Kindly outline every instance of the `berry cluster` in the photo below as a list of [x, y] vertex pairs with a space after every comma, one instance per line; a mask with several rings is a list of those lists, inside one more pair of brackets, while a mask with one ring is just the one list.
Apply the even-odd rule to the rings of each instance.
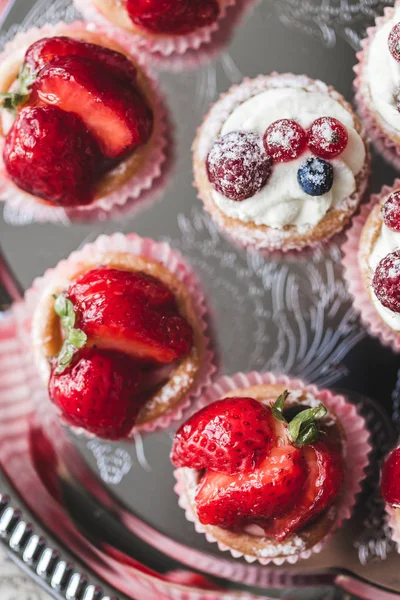
[[305, 161], [298, 170], [298, 182], [302, 189], [311, 196], [319, 196], [329, 192], [333, 184], [333, 166], [327, 161], [341, 155], [348, 143], [348, 132], [341, 122], [331, 117], [323, 117], [314, 121], [307, 132], [295, 120], [283, 119], [274, 122], [267, 129], [263, 137], [253, 132], [231, 132], [223, 136], [216, 141], [207, 158], [206, 165], [209, 180], [217, 191], [231, 200], [242, 201], [254, 195], [267, 183], [272, 171], [272, 163], [287, 162], [297, 159], [307, 148], [315, 155]]

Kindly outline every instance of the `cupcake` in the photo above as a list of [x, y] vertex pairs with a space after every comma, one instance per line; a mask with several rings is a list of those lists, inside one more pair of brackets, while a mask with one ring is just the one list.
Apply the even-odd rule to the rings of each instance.
[[307, 246], [312, 246], [342, 230], [358, 206], [365, 190], [369, 173], [369, 153], [360, 123], [350, 106], [341, 95], [320, 81], [314, 81], [304, 76], [273, 74], [246, 81], [234, 87], [213, 106], [200, 127], [193, 146], [195, 183], [206, 208], [221, 229], [242, 245], [269, 250], [301, 249]]
[[43, 382], [47, 386], [50, 399], [66, 423], [91, 435], [106, 439], [124, 439], [134, 435], [137, 429], [152, 430], [182, 416], [182, 411], [207, 383], [214, 369], [206, 335], [204, 296], [194, 275], [180, 257], [167, 246], [133, 235], [127, 237], [117, 234], [111, 237], [102, 236], [95, 242], [74, 253], [36, 282], [25, 298], [32, 315], [32, 337], [34, 357]]
[[0, 90], [2, 94], [1, 127], [0, 198], [22, 213], [40, 221], [90, 217], [97, 212], [111, 209], [113, 205], [124, 205], [128, 198], [138, 198], [143, 190], [148, 190], [159, 175], [164, 157], [164, 113], [155, 87], [136, 58], [130, 55], [100, 30], [76, 21], [69, 25], [62, 23], [21, 33], [8, 45], [0, 59]]
[[400, 539], [400, 448], [396, 448], [387, 457], [383, 466], [381, 478], [381, 492], [386, 504], [386, 509], [389, 516], [389, 524], [392, 530], [392, 538], [399, 551]]
[[352, 227], [348, 233], [348, 239], [343, 246], [345, 275], [350, 291], [354, 298], [354, 306], [360, 313], [362, 320], [372, 334], [380, 338], [385, 345], [389, 345], [396, 351], [400, 351], [400, 296], [398, 289], [397, 269], [400, 269], [400, 254], [399, 250], [400, 240], [400, 181], [396, 180], [392, 188], [385, 186], [378, 195], [373, 195], [369, 204], [362, 208], [361, 214], [357, 216]]
[[301, 381], [254, 373], [246, 375], [240, 373], [231, 378], [223, 377], [207, 391], [204, 400], [205, 406], [178, 429], [174, 439], [171, 458], [174, 465], [180, 505], [185, 509], [187, 518], [195, 523], [196, 530], [205, 534], [209, 542], [217, 542], [220, 550], [229, 550], [234, 557], [243, 556], [249, 563], [257, 560], [262, 564], [292, 562], [320, 551], [335, 529], [350, 516], [364, 473], [370, 448], [364, 421], [344, 398], [312, 386], [305, 387]]
[[198, 49], [202, 44], [210, 42], [212, 34], [217, 30], [219, 20], [224, 17], [227, 6], [234, 4], [235, 0], [168, 0], [103, 0], [74, 0], [75, 6], [87, 20], [92, 20], [113, 32], [127, 49], [140, 47], [146, 51], [159, 53], [167, 56], [173, 53], [183, 54], [187, 49]]
[[367, 37], [361, 42], [362, 50], [357, 54], [358, 62], [355, 68], [356, 76], [355, 82], [356, 100], [360, 114], [370, 137], [374, 141], [378, 151], [396, 168], [400, 168], [400, 31], [400, 7], [397, 2], [394, 8], [390, 7], [385, 8], [384, 17], [377, 17], [375, 27], [369, 28]]

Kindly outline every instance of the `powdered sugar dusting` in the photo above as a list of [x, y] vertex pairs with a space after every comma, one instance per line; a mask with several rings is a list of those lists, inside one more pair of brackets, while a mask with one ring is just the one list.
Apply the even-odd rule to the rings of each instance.
[[388, 254], [384, 259], [382, 259], [376, 268], [372, 282], [373, 289], [376, 296], [383, 306], [396, 313], [400, 313], [400, 250]]

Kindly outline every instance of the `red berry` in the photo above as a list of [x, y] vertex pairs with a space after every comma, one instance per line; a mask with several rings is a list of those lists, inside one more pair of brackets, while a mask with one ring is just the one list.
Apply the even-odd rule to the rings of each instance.
[[104, 155], [112, 159], [120, 159], [141, 145], [147, 142], [151, 134], [153, 125], [153, 115], [141, 94], [131, 86], [126, 86], [101, 65], [89, 59], [77, 56], [57, 58], [40, 70], [32, 89], [31, 102], [55, 105], [67, 112], [73, 112], [80, 116], [89, 130], [97, 140]]
[[307, 478], [307, 473], [302, 451], [294, 446], [288, 445], [273, 448], [257, 469], [248, 472], [230, 476], [207, 470], [201, 481], [195, 498], [197, 514], [200, 522], [206, 525], [214, 525], [230, 529], [236, 529], [247, 524], [262, 523], [276, 515], [280, 515], [292, 505], [300, 494]]
[[29, 65], [32, 71], [37, 72], [58, 57], [78, 56], [92, 60], [103, 67], [112, 75], [120, 79], [126, 83], [131, 84], [135, 81], [137, 72], [135, 66], [125, 55], [107, 48], [95, 44], [82, 41], [70, 37], [62, 36], [47, 38], [43, 38], [33, 43], [28, 49], [25, 55], [25, 63]]
[[308, 523], [314, 520], [332, 504], [340, 492], [344, 479], [344, 471], [343, 458], [338, 448], [321, 441], [309, 446], [304, 446], [303, 451], [308, 469], [308, 474], [305, 486], [301, 493], [292, 503], [291, 510], [279, 518], [275, 519], [266, 529], [266, 533], [273, 536], [280, 542], [284, 541], [288, 536], [300, 530]]
[[400, 61], [400, 23], [397, 23], [392, 29], [389, 35], [388, 40], [388, 46], [391, 54], [396, 61]]
[[146, 274], [139, 272], [131, 272], [103, 267], [99, 267], [84, 274], [71, 285], [67, 293], [68, 298], [74, 303], [80, 328], [87, 334], [89, 345], [123, 352], [135, 358], [163, 363], [169, 363], [185, 358], [190, 352], [193, 342], [193, 331], [188, 322], [179, 314], [174, 296], [162, 282]]
[[143, 403], [140, 393], [143, 374], [135, 365], [130, 358], [120, 353], [103, 351], [92, 349], [84, 349], [75, 356], [71, 365], [59, 375], [53, 368], [49, 383], [49, 394], [53, 403], [58, 406], [69, 423], [83, 428], [99, 437], [107, 439], [122, 439], [128, 434], [134, 425], [138, 414]]
[[171, 460], [176, 467], [190, 467], [196, 469], [203, 469], [208, 468], [220, 473], [231, 474], [248, 471], [258, 467], [276, 440], [275, 427], [275, 420], [272, 415], [271, 409], [251, 398], [227, 398], [209, 405], [198, 412], [179, 428], [175, 436], [171, 456]]
[[398, 250], [389, 254], [383, 259], [379, 263], [375, 271], [372, 281], [372, 287], [376, 296], [383, 306], [396, 313], [400, 313], [400, 250]]
[[307, 135], [305, 131], [298, 123], [293, 120], [287, 119], [281, 119], [271, 124], [266, 131], [263, 139], [265, 150], [272, 160], [278, 162], [287, 162], [297, 158], [302, 154], [306, 147]]
[[170, 582], [180, 585], [207, 590], [212, 590], [217, 591], [222, 589], [211, 581], [202, 575], [194, 572], [182, 570], [174, 570], [166, 573], [165, 575], [165, 579]]
[[130, 18], [135, 25], [152, 33], [171, 34], [182, 35], [211, 24], [217, 20], [220, 11], [218, 0], [126, 0], [126, 9]]
[[381, 489], [382, 495], [385, 501], [392, 506], [396, 507], [400, 507], [400, 448], [397, 448], [389, 454], [383, 466], [381, 480]]
[[95, 185], [98, 177], [101, 155], [97, 143], [79, 116], [72, 113], [68, 113], [56, 107], [25, 107], [18, 114], [6, 138], [3, 155], [4, 161], [8, 174], [18, 187], [53, 204], [61, 206], [75, 206], [89, 204], [93, 199]]
[[261, 138], [258, 134], [242, 132], [231, 132], [218, 139], [214, 144], [207, 158], [206, 164], [208, 177], [213, 186], [218, 192], [234, 201], [242, 201], [256, 194], [266, 183], [271, 173], [271, 161], [264, 151]]
[[324, 159], [331, 159], [336, 157], [342, 153], [348, 144], [348, 134], [344, 125], [337, 119], [329, 117], [321, 117], [313, 122], [307, 133], [308, 137], [308, 145], [311, 151], [317, 156]]
[[382, 213], [384, 222], [387, 227], [394, 231], [400, 231], [400, 191], [396, 191], [391, 193], [384, 203], [382, 209]]

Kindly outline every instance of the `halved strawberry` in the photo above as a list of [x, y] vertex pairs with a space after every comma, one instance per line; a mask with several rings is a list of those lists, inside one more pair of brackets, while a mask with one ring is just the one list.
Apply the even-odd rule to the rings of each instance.
[[153, 122], [152, 112], [140, 92], [131, 86], [126, 86], [101, 65], [89, 59], [78, 56], [56, 58], [39, 71], [37, 78], [32, 87], [30, 103], [55, 105], [66, 111], [79, 115], [98, 142], [103, 154], [110, 159], [121, 159], [136, 148], [147, 142], [152, 132]]
[[66, 295], [74, 305], [77, 315], [79, 328], [83, 330], [88, 337], [88, 345], [121, 351], [137, 359], [160, 363], [170, 363], [183, 358], [189, 354], [193, 343], [193, 332], [191, 326], [178, 312], [174, 296], [162, 282], [144, 273], [99, 267], [84, 274], [71, 285]]
[[229, 474], [248, 471], [257, 467], [276, 442], [275, 421], [270, 408], [251, 398], [224, 398], [204, 408], [193, 416], [179, 428], [175, 436], [171, 456], [172, 463], [177, 467], [188, 467], [199, 469], [209, 468], [220, 473]]
[[54, 36], [56, 37], [43, 38], [33, 43], [28, 49], [25, 55], [25, 63], [29, 66], [33, 72], [37, 72], [56, 58], [74, 56], [78, 56], [92, 60], [99, 64], [111, 74], [126, 83], [131, 84], [135, 81], [137, 72], [136, 67], [125, 55], [99, 45], [79, 40], [65, 36]]
[[290, 445], [271, 448], [269, 455], [262, 462], [258, 468], [248, 472], [230, 476], [218, 473], [210, 470], [206, 471], [200, 483], [195, 499], [197, 514], [200, 522], [206, 525], [214, 525], [230, 529], [234, 529], [250, 523], [263, 523], [275, 515], [280, 515], [292, 505], [300, 495], [307, 478], [307, 471], [302, 451]]
[[308, 523], [314, 520], [330, 506], [340, 492], [344, 478], [344, 469], [343, 458], [339, 447], [320, 441], [312, 445], [302, 447], [308, 470], [307, 482], [300, 496], [293, 503], [291, 510], [280, 519], [275, 519], [267, 529], [266, 533], [273, 536], [279, 541], [283, 541], [290, 535], [301, 529]]

